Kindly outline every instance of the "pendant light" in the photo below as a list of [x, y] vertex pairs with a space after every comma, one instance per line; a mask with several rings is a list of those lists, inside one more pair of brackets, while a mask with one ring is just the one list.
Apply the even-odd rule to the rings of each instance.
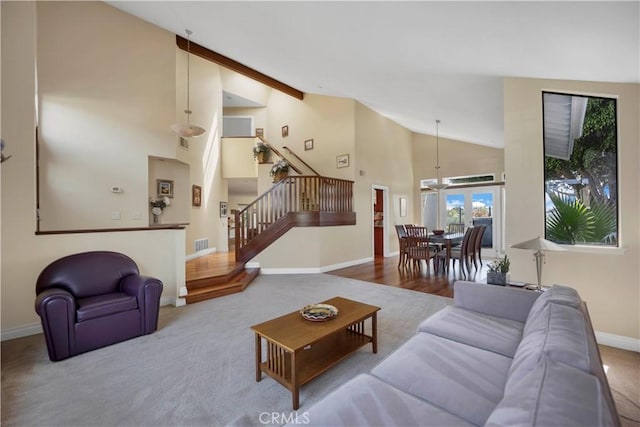
[[439, 128], [440, 120], [436, 120], [436, 167], [435, 165], [436, 173], [436, 181], [434, 184], [428, 185], [428, 188], [435, 190], [440, 190], [448, 187], [448, 184], [440, 183], [439, 171], [440, 167], [439, 162]]
[[196, 137], [205, 133], [205, 129], [198, 126], [190, 124], [190, 115], [193, 113], [190, 109], [190, 36], [193, 32], [187, 29], [186, 28], [187, 40], [187, 107], [184, 111], [187, 116], [187, 123], [177, 123], [170, 126], [171, 130], [180, 137]]

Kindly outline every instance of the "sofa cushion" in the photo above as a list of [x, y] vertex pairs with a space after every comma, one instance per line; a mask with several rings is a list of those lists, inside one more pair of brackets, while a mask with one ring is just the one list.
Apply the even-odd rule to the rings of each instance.
[[123, 293], [109, 293], [102, 295], [84, 298], [77, 300], [77, 321], [80, 322], [90, 319], [105, 316], [125, 311], [134, 310], [138, 308], [136, 297], [127, 295]]
[[615, 425], [613, 416], [605, 399], [599, 380], [595, 377], [567, 365], [555, 362], [547, 357], [542, 357], [537, 365], [510, 388], [487, 421], [486, 426], [589, 426], [593, 425], [604, 426]]
[[418, 326], [418, 332], [425, 332], [503, 355], [512, 358], [522, 338], [523, 323], [472, 311], [453, 306], [449, 306], [428, 318]]
[[539, 316], [547, 305], [547, 304], [552, 303], [560, 304], [575, 308], [578, 308], [582, 302], [580, 297], [576, 290], [572, 288], [560, 285], [554, 285], [550, 288], [541, 294], [539, 298], [536, 299], [532, 306], [525, 323], [529, 323], [529, 321], [534, 320]]
[[310, 408], [299, 414], [291, 425], [330, 426], [412, 426], [424, 425], [427, 420], [431, 425], [444, 426], [472, 426], [468, 422], [437, 407], [399, 390], [368, 374], [361, 374], [346, 383], [327, 396]]
[[470, 422], [477, 425], [483, 424], [502, 397], [507, 376], [512, 359], [498, 354], [426, 333], [418, 333], [371, 371], [372, 374], [400, 390], [410, 393]]
[[588, 339], [584, 317], [580, 311], [565, 305], [549, 303], [535, 319], [526, 324], [523, 333], [523, 338], [514, 356], [513, 363], [510, 370], [506, 393], [512, 383], [534, 368], [545, 353], [551, 359], [555, 361], [565, 363], [586, 372], [590, 370], [590, 359]]

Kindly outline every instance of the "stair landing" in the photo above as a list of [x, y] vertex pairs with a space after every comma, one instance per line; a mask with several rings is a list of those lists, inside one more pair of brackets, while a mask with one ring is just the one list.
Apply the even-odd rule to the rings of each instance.
[[243, 291], [255, 278], [259, 273], [259, 268], [246, 269], [243, 262], [236, 262], [234, 253], [230, 252], [221, 252], [206, 255], [186, 262], [186, 285], [188, 292], [185, 298], [187, 304], [231, 294]]

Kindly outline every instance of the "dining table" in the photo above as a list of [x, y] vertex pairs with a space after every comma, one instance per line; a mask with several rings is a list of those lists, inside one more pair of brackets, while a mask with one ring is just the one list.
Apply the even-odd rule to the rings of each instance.
[[456, 244], [460, 244], [463, 240], [464, 236], [464, 232], [448, 232], [441, 234], [434, 234], [433, 232], [429, 232], [428, 238], [430, 243], [444, 246], [446, 250], [446, 261], [444, 271], [448, 270], [450, 262], [451, 256], [451, 250], [452, 246]]

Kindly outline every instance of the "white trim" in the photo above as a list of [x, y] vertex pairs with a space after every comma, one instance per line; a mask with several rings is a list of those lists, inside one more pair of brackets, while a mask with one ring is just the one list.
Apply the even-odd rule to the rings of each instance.
[[261, 268], [260, 273], [265, 275], [286, 274], [317, 274], [332, 271], [337, 269], [344, 268], [369, 262], [371, 262], [375, 259], [372, 257], [368, 257], [357, 260], [354, 260], [342, 263], [320, 267], [298, 268]]
[[38, 334], [43, 332], [42, 327], [40, 323], [34, 323], [28, 325], [12, 328], [2, 331], [1, 336], [1, 341], [4, 341], [23, 337]]
[[172, 297], [173, 299], [173, 305], [176, 307], [180, 307], [186, 305], [186, 301], [185, 298], [180, 298]]
[[624, 255], [627, 251], [626, 247], [601, 246], [581, 245], [568, 245], [560, 245], [568, 251], [572, 252], [583, 253], [589, 253], [605, 255]]
[[161, 306], [174, 305], [174, 302], [176, 297], [172, 296], [161, 296], [159, 305]]
[[183, 286], [178, 289], [178, 297], [183, 297], [187, 295], [188, 294], [188, 290], [186, 286]]
[[189, 261], [209, 254], [217, 252], [217, 250], [214, 246], [214, 248], [209, 248], [190, 254], [185, 257], [185, 261]]
[[250, 261], [245, 264], [245, 268], [260, 268], [260, 263], [256, 261]]
[[600, 344], [621, 349], [637, 352], [640, 352], [640, 339], [607, 333], [595, 331], [596, 341]]

